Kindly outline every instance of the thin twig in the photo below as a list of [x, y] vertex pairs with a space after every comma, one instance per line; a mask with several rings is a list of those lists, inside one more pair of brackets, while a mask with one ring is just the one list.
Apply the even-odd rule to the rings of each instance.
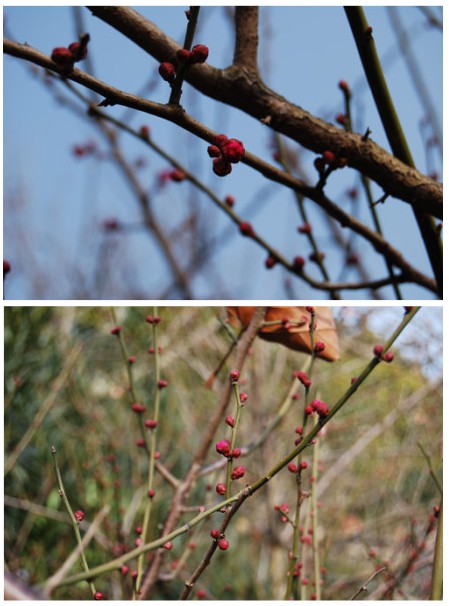
[[359, 588], [356, 592], [350, 599], [350, 601], [352, 601], [356, 599], [361, 593], [366, 592], [367, 592], [367, 587], [370, 582], [377, 576], [382, 572], [386, 570], [386, 567], [383, 567], [373, 573], [364, 584], [363, 586]]

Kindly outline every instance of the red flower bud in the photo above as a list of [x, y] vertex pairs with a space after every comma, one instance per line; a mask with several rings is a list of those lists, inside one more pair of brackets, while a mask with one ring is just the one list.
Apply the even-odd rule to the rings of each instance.
[[179, 182], [183, 181], [186, 177], [186, 175], [182, 170], [178, 169], [175, 169], [170, 172], [170, 176], [171, 180], [175, 182]]
[[75, 519], [78, 523], [84, 520], [85, 515], [83, 511], [79, 510], [77, 511], [75, 511], [74, 514]]
[[319, 341], [314, 345], [314, 352], [316, 353], [320, 353], [325, 350], [325, 345], [323, 342]]
[[235, 202], [235, 198], [231, 195], [227, 195], [224, 200], [227, 205], [231, 207], [234, 206]]
[[211, 537], [215, 539], [218, 539], [220, 535], [220, 533], [218, 529], [212, 529], [210, 532]]
[[153, 489], [149, 489], [147, 494], [150, 499], [154, 498], [154, 497], [156, 493], [157, 492]]
[[237, 370], [232, 370], [230, 373], [230, 378], [232, 383], [234, 383], [238, 381], [240, 377], [240, 372]]
[[226, 424], [230, 426], [230, 427], [234, 427], [235, 425], [235, 418], [229, 415], [226, 418]]
[[72, 52], [68, 48], [62, 47], [58, 47], [53, 49], [51, 56], [51, 59], [56, 63], [61, 66], [68, 66], [73, 64], [75, 60]]
[[156, 420], [152, 419], [147, 419], [145, 422], [145, 427], [149, 429], [153, 429], [157, 427], [158, 423]]
[[242, 235], [250, 237], [254, 236], [255, 233], [252, 226], [249, 222], [245, 222], [243, 221], [239, 223], [239, 228]]
[[176, 52], [177, 59], [181, 62], [183, 62], [189, 60], [191, 56], [191, 52], [188, 49], [182, 48]]
[[305, 264], [305, 259], [301, 256], [295, 256], [293, 260], [293, 265], [294, 269], [298, 270], [302, 270]]
[[213, 172], [218, 176], [222, 177], [226, 176], [232, 172], [232, 166], [230, 162], [223, 158], [223, 156], [219, 156], [213, 160]]
[[137, 414], [142, 414], [144, 411], [145, 413], [145, 406], [141, 404], [137, 403], [133, 403], [131, 406], [132, 411], [136, 413]]
[[335, 155], [333, 152], [329, 151], [325, 151], [324, 153], [323, 151], [322, 157], [323, 161], [327, 164], [333, 164], [335, 161]]
[[298, 470], [298, 468], [296, 464], [292, 462], [290, 463], [289, 463], [287, 467], [290, 472], [292, 473], [296, 473]]
[[224, 456], [228, 456], [230, 452], [230, 446], [228, 441], [226, 440], [222, 440], [216, 443], [216, 449], [217, 453], [221, 454]]
[[176, 72], [175, 68], [173, 64], [169, 62], [164, 62], [160, 64], [159, 69], [159, 73], [164, 80], [170, 82], [174, 80], [176, 73]]
[[75, 61], [79, 61], [83, 60], [87, 56], [88, 52], [87, 44], [82, 46], [80, 42], [74, 42], [69, 45], [68, 49], [72, 52], [73, 57]]
[[223, 483], [217, 483], [216, 488], [216, 492], [220, 495], [225, 495], [226, 493], [226, 485]]
[[309, 223], [305, 223], [297, 228], [297, 230], [299, 233], [306, 234], [310, 234], [312, 230], [312, 228], [310, 224]]
[[220, 148], [220, 149], [228, 142], [228, 138], [227, 136], [223, 134], [218, 134], [220, 135], [216, 135], [214, 142], [216, 146]]
[[296, 374], [297, 377], [300, 382], [306, 387], [310, 387], [312, 383], [311, 381], [306, 374], [302, 371], [298, 371]]
[[223, 538], [218, 541], [218, 547], [222, 550], [227, 550], [229, 547], [229, 543], [227, 539]]
[[239, 396], [240, 402], [242, 404], [243, 404], [247, 401], [248, 397], [248, 394], [245, 392], [241, 392]]
[[229, 139], [221, 148], [224, 155], [227, 161], [232, 163], [236, 163], [242, 160], [245, 154], [245, 150], [242, 142], [236, 139]]
[[209, 50], [207, 46], [200, 44], [193, 46], [190, 55], [192, 63], [203, 63], [208, 59]]
[[121, 326], [116, 326], [110, 331], [112, 335], [119, 335], [121, 331]]
[[387, 363], [391, 363], [393, 361], [394, 357], [394, 353], [392, 352], [388, 352], [383, 356], [383, 360], [387, 362]]
[[244, 466], [236, 466], [233, 470], [231, 474], [231, 479], [233, 480], [238, 479], [244, 476], [245, 472], [245, 470]]
[[98, 591], [94, 593], [94, 600], [103, 600], [104, 598], [104, 594], [101, 592]]
[[209, 145], [207, 149], [208, 155], [212, 158], [217, 158], [221, 156], [221, 152], [220, 148], [215, 145]]
[[11, 268], [10, 262], [4, 259], [3, 262], [3, 276], [10, 272]]
[[373, 347], [373, 352], [375, 356], [380, 357], [384, 349], [382, 345], [378, 344]]
[[265, 263], [265, 265], [267, 269], [271, 269], [277, 263], [277, 259], [271, 255], [270, 255], [266, 258]]
[[167, 387], [168, 385], [168, 381], [166, 380], [160, 379], [157, 384], [159, 389], [162, 389]]

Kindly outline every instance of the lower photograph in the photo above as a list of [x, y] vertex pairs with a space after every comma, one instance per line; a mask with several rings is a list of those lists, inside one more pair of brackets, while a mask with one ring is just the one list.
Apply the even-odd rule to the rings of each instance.
[[55, 600], [413, 600], [442, 599], [443, 563], [442, 510], [443, 390], [443, 311], [441, 306], [228, 307], [186, 306], [84, 307], [4, 307], [4, 507], [5, 600]]

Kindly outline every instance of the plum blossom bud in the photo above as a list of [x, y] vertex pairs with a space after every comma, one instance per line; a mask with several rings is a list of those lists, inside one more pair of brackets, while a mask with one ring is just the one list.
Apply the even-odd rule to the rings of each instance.
[[169, 62], [162, 62], [159, 67], [159, 73], [164, 80], [170, 82], [174, 80], [176, 73], [176, 72], [175, 68], [173, 64]]
[[237, 163], [242, 160], [245, 154], [245, 149], [242, 142], [236, 139], [229, 139], [221, 148], [224, 156], [228, 162], [233, 163]]
[[231, 479], [233, 480], [238, 479], [244, 476], [245, 472], [245, 470], [244, 466], [236, 466], [233, 470], [231, 474]]

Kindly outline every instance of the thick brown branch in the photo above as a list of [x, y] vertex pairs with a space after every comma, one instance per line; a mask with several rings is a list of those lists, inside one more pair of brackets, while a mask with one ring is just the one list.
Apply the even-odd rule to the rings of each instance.
[[257, 61], [258, 41], [258, 14], [259, 8], [256, 6], [237, 6], [235, 9], [235, 46], [233, 64], [248, 69], [248, 72], [252, 72], [257, 73], [258, 69]]
[[[328, 149], [346, 158], [348, 164], [379, 184], [385, 192], [437, 217], [442, 219], [442, 185], [402, 163], [372, 141], [365, 141], [362, 136], [346, 132], [312, 115], [282, 97], [267, 87], [256, 74], [236, 65], [224, 70], [217, 69], [210, 65], [205, 64], [191, 68], [184, 78], [201, 92], [224, 103], [237, 107], [259, 120], [269, 120], [270, 127], [315, 152], [321, 154]], [[129, 7], [89, 7], [91, 12], [118, 30], [159, 61], [167, 61], [180, 47], [151, 22]]]

